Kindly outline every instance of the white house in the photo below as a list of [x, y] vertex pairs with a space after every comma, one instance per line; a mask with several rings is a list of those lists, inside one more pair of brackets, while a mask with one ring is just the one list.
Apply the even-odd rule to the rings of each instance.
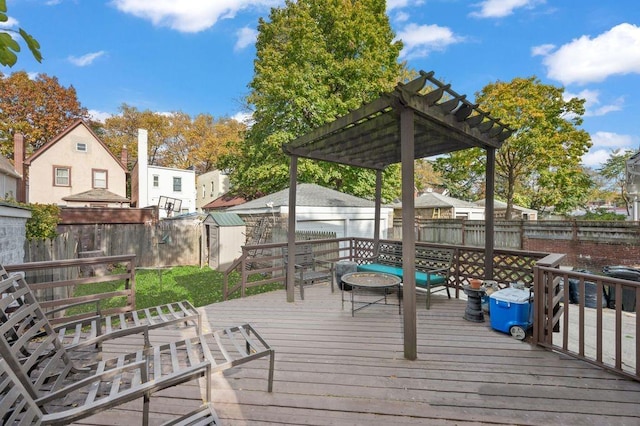
[[159, 212], [160, 218], [182, 213], [192, 213], [196, 211], [196, 187], [195, 170], [189, 170], [148, 165], [148, 138], [146, 129], [138, 129], [138, 160], [131, 173], [132, 200], [139, 209], [150, 206], [160, 206]]
[[213, 170], [203, 174], [196, 176], [196, 207], [199, 212], [202, 212], [204, 206], [218, 198], [229, 190], [229, 177], [221, 171], [217, 170]]

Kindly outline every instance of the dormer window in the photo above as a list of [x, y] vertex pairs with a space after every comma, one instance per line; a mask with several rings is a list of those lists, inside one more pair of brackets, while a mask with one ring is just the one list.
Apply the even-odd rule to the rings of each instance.
[[76, 144], [76, 151], [81, 152], [87, 152], [87, 144], [85, 143], [79, 142], [77, 143]]

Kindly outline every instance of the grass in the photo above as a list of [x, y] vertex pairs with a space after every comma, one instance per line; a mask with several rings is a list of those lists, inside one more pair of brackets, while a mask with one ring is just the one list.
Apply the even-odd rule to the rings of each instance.
[[[136, 299], [136, 310], [184, 300], [188, 300], [197, 307], [223, 301], [223, 273], [206, 268], [201, 268], [197, 266], [181, 266], [168, 269], [140, 269], [136, 271], [135, 295]], [[116, 281], [114, 282], [82, 285], [75, 289], [74, 296], [80, 296], [124, 289], [124, 281]], [[276, 283], [257, 286], [247, 289], [246, 294], [251, 295], [281, 289], [283, 285]], [[115, 298], [101, 303], [103, 309], [119, 306], [124, 306], [125, 302], [124, 298]], [[239, 273], [230, 277], [230, 286], [239, 282]], [[229, 297], [236, 298], [240, 296], [238, 291]], [[252, 280], [259, 280], [261, 276], [255, 276]], [[80, 310], [72, 312], [77, 315]]]

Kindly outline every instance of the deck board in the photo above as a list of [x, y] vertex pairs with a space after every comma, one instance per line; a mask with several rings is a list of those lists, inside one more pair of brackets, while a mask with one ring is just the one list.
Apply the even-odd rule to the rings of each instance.
[[[640, 383], [611, 374], [588, 363], [532, 346], [491, 329], [489, 323], [472, 323], [463, 319], [466, 302], [437, 294], [432, 296], [432, 309], [425, 310], [423, 296], [418, 295], [418, 360], [404, 360], [402, 318], [395, 306], [371, 306], [352, 315], [347, 304], [342, 310], [340, 292], [331, 293], [328, 284], [318, 284], [305, 289], [305, 300], [287, 303], [284, 290], [202, 307], [204, 329], [214, 329], [243, 322], [251, 322], [276, 351], [274, 393], [266, 393], [268, 361], [261, 359], [213, 376], [213, 403], [223, 425], [274, 424], [327, 425], [390, 425], [557, 424], [640, 425]], [[156, 423], [199, 406], [199, 384], [189, 383], [163, 392], [151, 399], [152, 423]], [[135, 402], [91, 417], [80, 424], [138, 424], [140, 403]], [[179, 338], [178, 332], [162, 329], [151, 334], [153, 343]], [[133, 348], [139, 343], [133, 338], [127, 338], [104, 350], [116, 352]]]

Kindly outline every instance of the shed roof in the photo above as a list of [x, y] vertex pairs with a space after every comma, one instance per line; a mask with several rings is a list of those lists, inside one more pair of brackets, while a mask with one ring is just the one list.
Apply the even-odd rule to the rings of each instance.
[[[415, 208], [448, 208], [452, 207], [459, 208], [481, 208], [476, 204], [438, 193], [433, 192], [429, 192], [419, 196], [415, 200]], [[394, 208], [402, 209], [402, 203], [395, 203]]]
[[212, 212], [205, 218], [205, 222], [210, 218], [220, 227], [245, 226], [245, 222], [241, 219], [239, 215], [235, 213], [225, 212]]
[[4, 157], [0, 155], [0, 174], [2, 174], [13, 177], [19, 180], [22, 176], [18, 173], [16, 171], [13, 165], [9, 160]]
[[[465, 95], [460, 95], [433, 77], [434, 73], [421, 71], [420, 77], [406, 84], [399, 83], [393, 91], [385, 94], [373, 101], [284, 145], [282, 150], [290, 155], [373, 169], [381, 170], [392, 164], [401, 163], [400, 122], [400, 110], [409, 109], [415, 113], [413, 124], [415, 141], [414, 158], [423, 158], [473, 147], [498, 148], [513, 131], [467, 100]], [[422, 94], [423, 89], [431, 91]]]

